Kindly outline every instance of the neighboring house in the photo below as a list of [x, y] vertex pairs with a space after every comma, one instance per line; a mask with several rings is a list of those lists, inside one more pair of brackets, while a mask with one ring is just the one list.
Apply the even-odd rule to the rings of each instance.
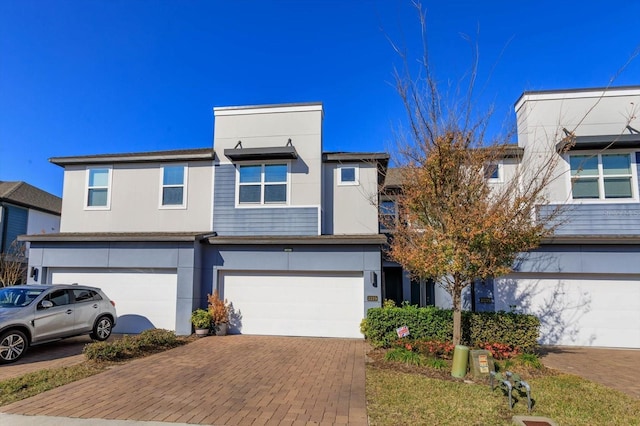
[[61, 198], [21, 181], [0, 181], [0, 253], [7, 252], [20, 234], [41, 234], [56, 233], [60, 231]]
[[[513, 148], [497, 166], [491, 178], [497, 185], [506, 180], [515, 168], [534, 165], [545, 154], [556, 152], [560, 159], [556, 178], [548, 188], [549, 207], [541, 206], [540, 215], [554, 205], [565, 204], [561, 225], [556, 231], [554, 237], [543, 243], [539, 249], [525, 255], [512, 274], [484, 282], [479, 282], [465, 294], [467, 308], [479, 311], [514, 311], [536, 314], [541, 320], [541, 344], [640, 348], [640, 185], [638, 179], [640, 167], [640, 91], [639, 87], [525, 92], [515, 104], [518, 123], [518, 148]], [[412, 282], [397, 264], [385, 260], [383, 297], [399, 301], [405, 300], [421, 305], [451, 306], [450, 298], [442, 289], [430, 282]], [[381, 205], [381, 214], [396, 214], [393, 193], [402, 187], [397, 172], [392, 168], [388, 173]], [[565, 151], [566, 147], [555, 143], [563, 138], [565, 130], [575, 132], [575, 144]]]
[[101, 287], [116, 303], [119, 316], [116, 332], [136, 332], [152, 327], [172, 329], [183, 335], [191, 333], [190, 314], [193, 309], [206, 305], [206, 295], [216, 289], [233, 305], [232, 332], [282, 335], [360, 337], [359, 324], [369, 308], [381, 305], [381, 248], [386, 239], [378, 233], [377, 195], [388, 161], [388, 154], [323, 152], [322, 139], [323, 108], [320, 103], [215, 108], [214, 148], [53, 158], [49, 161], [64, 168], [61, 233], [21, 237], [31, 243], [30, 267], [40, 271], [40, 283], [82, 283]]

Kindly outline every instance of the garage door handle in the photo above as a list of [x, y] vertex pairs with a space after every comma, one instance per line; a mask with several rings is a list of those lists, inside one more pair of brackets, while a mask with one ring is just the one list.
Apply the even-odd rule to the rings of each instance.
[[66, 312], [67, 314], [71, 314], [73, 311], [70, 309], [69, 308]]

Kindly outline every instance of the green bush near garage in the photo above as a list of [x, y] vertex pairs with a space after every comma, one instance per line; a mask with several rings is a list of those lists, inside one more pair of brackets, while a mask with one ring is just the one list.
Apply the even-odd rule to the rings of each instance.
[[[420, 307], [408, 305], [398, 307], [387, 304], [383, 307], [369, 309], [367, 316], [361, 323], [361, 331], [372, 346], [388, 348], [398, 341], [397, 328], [407, 326], [409, 330], [411, 340], [438, 341], [451, 341], [453, 336], [453, 310], [433, 307]], [[475, 313], [464, 311], [462, 315], [462, 343], [474, 347], [482, 347], [487, 343], [500, 343], [519, 348], [523, 352], [534, 352], [538, 345], [540, 322], [538, 318], [532, 315], [507, 312], [487, 312]]]
[[137, 335], [124, 335], [122, 338], [108, 341], [88, 343], [83, 350], [86, 359], [96, 361], [119, 361], [138, 357], [158, 352], [176, 347], [187, 343], [189, 339], [176, 336], [176, 334], [172, 331], [161, 329], [149, 329]]

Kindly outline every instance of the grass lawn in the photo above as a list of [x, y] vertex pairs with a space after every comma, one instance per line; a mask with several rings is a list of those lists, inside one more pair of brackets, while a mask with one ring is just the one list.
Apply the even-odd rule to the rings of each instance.
[[100, 373], [115, 364], [170, 349], [193, 341], [193, 337], [177, 337], [173, 331], [151, 329], [138, 335], [130, 336], [126, 335], [118, 339], [102, 342], [94, 342], [84, 347], [85, 361], [77, 365], [37, 371], [6, 380], [0, 381], [0, 406], [24, 399], [57, 387]]
[[[381, 368], [376, 363], [367, 365], [366, 388], [368, 412], [371, 425], [406, 425], [411, 424], [434, 425], [509, 425], [513, 415], [528, 415], [526, 397], [518, 399], [512, 412], [508, 407], [508, 399], [498, 387], [492, 392], [488, 384], [474, 384], [428, 377], [418, 372], [407, 372], [387, 367]], [[534, 405], [531, 415], [550, 417], [560, 425], [640, 425], [640, 401], [619, 392], [572, 375], [561, 374], [527, 379], [531, 386]]]
[[103, 363], [82, 362], [84, 363], [72, 366], [38, 371], [2, 381], [0, 381], [0, 406], [4, 405], [33, 396], [40, 393], [90, 376], [106, 370], [107, 364]]

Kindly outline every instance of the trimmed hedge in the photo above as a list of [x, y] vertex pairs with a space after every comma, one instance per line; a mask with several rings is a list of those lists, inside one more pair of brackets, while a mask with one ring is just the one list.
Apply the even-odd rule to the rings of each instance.
[[[361, 330], [372, 346], [377, 347], [389, 347], [398, 340], [396, 329], [402, 326], [407, 326], [410, 332], [410, 339], [421, 340], [451, 341], [453, 336], [453, 311], [448, 309], [441, 309], [433, 307], [402, 306], [404, 307], [393, 307], [373, 308], [368, 311], [367, 318], [362, 321]], [[539, 333], [540, 322], [537, 316], [503, 312], [491, 313], [475, 313], [462, 311], [462, 342], [473, 347], [480, 347], [486, 343], [502, 343], [517, 347], [524, 352], [532, 352], [536, 350]]]
[[474, 347], [479, 347], [486, 343], [499, 343], [508, 344], [520, 349], [523, 353], [532, 353], [537, 349], [539, 336], [540, 322], [539, 318], [533, 315], [513, 313], [501, 311], [502, 312], [483, 312], [477, 313], [463, 312], [463, 338], [465, 342]]

